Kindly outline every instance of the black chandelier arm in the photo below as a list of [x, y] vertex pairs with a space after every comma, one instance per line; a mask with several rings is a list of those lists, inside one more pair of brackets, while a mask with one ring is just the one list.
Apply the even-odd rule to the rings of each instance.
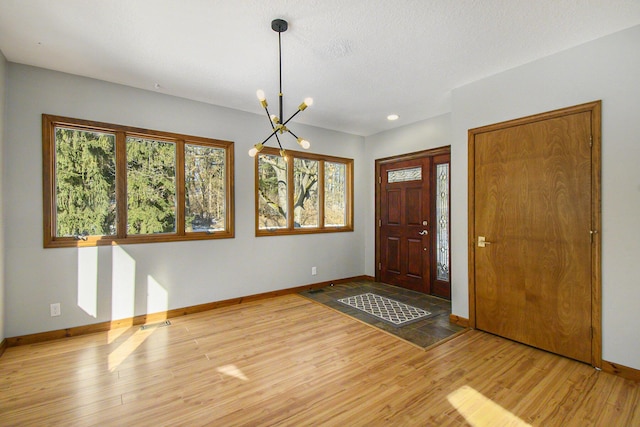
[[267, 106], [265, 106], [264, 109], [265, 111], [270, 124], [271, 124], [272, 130], [276, 130]]
[[287, 124], [290, 121], [298, 114], [303, 110], [298, 109], [295, 113], [290, 116], [283, 124], [283, 126]]
[[263, 145], [270, 139], [275, 135], [278, 130], [276, 129], [274, 129], [272, 133], [266, 138], [263, 140], [261, 144]]
[[[282, 150], [282, 146], [278, 136], [277, 134], [277, 130], [275, 126], [268, 110], [268, 106], [267, 108], [266, 104], [264, 108], [267, 115], [268, 120], [271, 125], [272, 129], [275, 132], [271, 135], [273, 136], [274, 134], [278, 143], [279, 148]], [[268, 140], [271, 136], [268, 136], [270, 137], [266, 139]]]
[[279, 147], [282, 151], [282, 146], [279, 138], [277, 134], [277, 133], [279, 130], [274, 127], [274, 129], [272, 133], [266, 138], [262, 141], [261, 145], [263, 145], [267, 143], [269, 139], [270, 139], [274, 136], [275, 136]]
[[278, 145], [281, 151], [282, 150], [283, 150], [279, 137], [276, 132], [275, 134], [274, 132], [274, 135], [276, 138]]

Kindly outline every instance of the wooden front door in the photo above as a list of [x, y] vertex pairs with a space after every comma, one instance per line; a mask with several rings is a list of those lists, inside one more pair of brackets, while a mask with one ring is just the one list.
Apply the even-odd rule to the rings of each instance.
[[450, 148], [444, 147], [431, 150], [383, 159], [376, 160], [376, 259], [377, 269], [376, 280], [444, 298], [451, 298], [449, 253], [450, 231], [450, 216], [449, 212], [450, 190], [449, 178]]
[[469, 151], [473, 166], [470, 171], [470, 277], [474, 286], [475, 326], [479, 329], [591, 364], [599, 358], [592, 350], [600, 347], [592, 339], [593, 327], [599, 325], [599, 292], [598, 265], [599, 239], [593, 239], [599, 225], [599, 145], [591, 141], [599, 141], [599, 102], [547, 114], [469, 131]]
[[430, 258], [430, 165], [429, 157], [381, 165], [381, 176], [380, 261], [380, 281], [429, 294]]

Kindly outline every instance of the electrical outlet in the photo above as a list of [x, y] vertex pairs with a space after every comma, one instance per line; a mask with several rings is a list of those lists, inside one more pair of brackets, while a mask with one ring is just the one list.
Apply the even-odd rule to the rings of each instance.
[[51, 317], [60, 316], [61, 314], [61, 307], [60, 303], [53, 303], [55, 304], [50, 304], [50, 313]]
[[311, 270], [311, 273], [313, 276], [317, 275], [317, 270], [315, 266], [313, 266]]

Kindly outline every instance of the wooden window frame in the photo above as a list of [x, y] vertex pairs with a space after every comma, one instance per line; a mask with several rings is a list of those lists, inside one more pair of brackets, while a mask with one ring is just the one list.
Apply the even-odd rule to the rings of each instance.
[[[142, 243], [149, 243], [234, 238], [234, 142], [180, 134], [58, 116], [42, 114], [43, 147], [43, 212], [44, 248], [97, 246]], [[116, 189], [116, 235], [88, 236], [83, 240], [72, 237], [56, 237], [56, 204], [55, 130], [56, 126], [90, 132], [110, 133], [115, 135]], [[176, 231], [168, 233], [130, 235], [126, 234], [127, 224], [127, 170], [126, 141], [127, 137], [145, 138], [174, 143], [176, 150]], [[225, 230], [212, 232], [186, 232], [185, 227], [185, 150], [186, 144], [225, 149]]]
[[[259, 229], [259, 158], [261, 154], [280, 156], [278, 148], [266, 147], [255, 156], [254, 165], [255, 187], [255, 237], [281, 235], [309, 234], [343, 232], [350, 232], [354, 230], [353, 221], [353, 159], [297, 151], [287, 150], [287, 224], [287, 228]], [[317, 227], [294, 227], [293, 203], [294, 199], [294, 159], [313, 160], [319, 162], [318, 169], [318, 199], [319, 223]], [[324, 162], [340, 163], [346, 165], [345, 211], [345, 226], [325, 226], [324, 205]]]

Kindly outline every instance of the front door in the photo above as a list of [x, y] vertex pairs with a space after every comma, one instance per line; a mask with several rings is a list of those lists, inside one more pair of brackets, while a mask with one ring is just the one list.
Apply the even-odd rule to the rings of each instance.
[[430, 223], [430, 163], [428, 157], [383, 165], [381, 169], [381, 190], [380, 259], [381, 267], [380, 271], [381, 281], [425, 293], [429, 293], [430, 259], [430, 237], [429, 233]]
[[472, 279], [475, 286], [475, 326], [479, 329], [588, 363], [592, 363], [592, 304], [600, 298], [592, 294], [595, 265], [594, 249], [597, 241], [593, 237], [597, 227], [593, 184], [597, 179], [597, 166], [593, 154], [593, 111], [586, 109], [569, 109], [568, 111], [533, 119], [470, 131], [470, 153], [473, 163], [470, 206], [471, 210], [470, 237], [473, 243], [471, 257], [473, 261]]
[[376, 250], [378, 271], [376, 277], [379, 281], [413, 290], [450, 299], [449, 258], [449, 147], [391, 158], [376, 161], [377, 180], [376, 203], [376, 219], [377, 223]]

